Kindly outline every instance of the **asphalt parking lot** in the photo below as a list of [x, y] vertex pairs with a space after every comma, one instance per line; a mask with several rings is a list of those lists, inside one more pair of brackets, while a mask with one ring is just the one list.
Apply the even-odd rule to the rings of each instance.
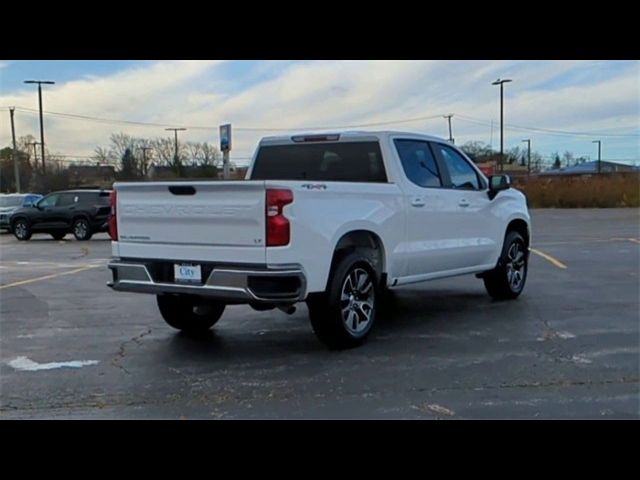
[[97, 235], [90, 242], [56, 241], [45, 235], [35, 235], [30, 242], [18, 243], [12, 235], [0, 234], [0, 418], [226, 418], [383, 418], [387, 419], [594, 418], [640, 418], [639, 294], [640, 230], [638, 209], [610, 209], [602, 210], [533, 210], [534, 246], [525, 293], [515, 302], [492, 302], [479, 279], [470, 276], [430, 282], [398, 292], [395, 316], [379, 324], [365, 347], [341, 352], [329, 352], [314, 338], [304, 304], [292, 316], [278, 311], [257, 312], [246, 306], [230, 306], [207, 338], [195, 339], [175, 332], [162, 321], [152, 296], [116, 293], [104, 286], [110, 275], [104, 266], [111, 252], [107, 235]]

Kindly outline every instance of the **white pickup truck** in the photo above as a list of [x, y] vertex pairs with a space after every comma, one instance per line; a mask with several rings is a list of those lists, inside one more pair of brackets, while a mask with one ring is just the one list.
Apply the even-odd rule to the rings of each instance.
[[482, 279], [493, 299], [515, 299], [522, 291], [526, 280], [531, 232], [525, 195], [511, 187], [508, 176], [486, 177], [463, 152], [445, 140], [425, 135], [385, 131], [267, 137], [261, 140], [244, 181], [191, 181], [115, 183], [110, 224], [113, 258], [109, 264], [114, 279], [108, 285], [118, 291], [156, 294], [160, 312], [168, 324], [183, 331], [202, 332], [218, 321], [227, 304], [248, 304], [258, 310], [277, 308], [292, 313], [295, 303], [306, 301], [313, 330], [329, 348], [347, 348], [361, 344], [369, 334], [389, 290], [422, 281], [471, 273]]

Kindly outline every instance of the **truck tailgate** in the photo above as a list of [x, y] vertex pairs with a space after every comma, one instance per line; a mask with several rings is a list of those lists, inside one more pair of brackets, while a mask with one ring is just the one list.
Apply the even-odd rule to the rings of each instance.
[[217, 262], [265, 263], [265, 181], [203, 181], [198, 182], [165, 182], [116, 184], [117, 196], [117, 215], [119, 239], [116, 253], [122, 258], [153, 258]]

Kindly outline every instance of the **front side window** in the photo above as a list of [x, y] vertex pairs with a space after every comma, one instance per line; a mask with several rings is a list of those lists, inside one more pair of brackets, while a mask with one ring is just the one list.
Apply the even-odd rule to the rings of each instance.
[[55, 207], [57, 203], [60, 196], [59, 194], [54, 194], [44, 198], [39, 202], [38, 206], [41, 207], [46, 208]]
[[394, 142], [400, 158], [405, 174], [411, 182], [422, 187], [441, 187], [442, 183], [436, 162], [430, 147], [428, 143], [424, 141], [405, 139], [396, 139]]
[[451, 182], [451, 187], [458, 189], [480, 189], [480, 183], [476, 172], [466, 159], [463, 158], [460, 154], [450, 147], [442, 144], [434, 144], [434, 147], [439, 151], [448, 171]]

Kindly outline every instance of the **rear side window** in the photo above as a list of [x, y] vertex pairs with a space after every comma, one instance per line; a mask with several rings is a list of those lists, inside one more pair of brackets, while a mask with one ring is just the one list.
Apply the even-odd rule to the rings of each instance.
[[57, 207], [67, 206], [71, 205], [77, 202], [77, 194], [73, 193], [64, 193], [62, 194], [61, 194], [56, 205]]
[[77, 194], [79, 203], [87, 204], [91, 203], [92, 204], [97, 202], [98, 197], [97, 193], [91, 192], [81, 192]]
[[79, 192], [76, 194], [78, 198], [77, 202], [84, 204], [89, 204], [93, 205], [102, 204], [109, 205], [109, 199], [110, 191], [101, 191], [99, 192]]
[[361, 182], [386, 182], [387, 178], [378, 142], [344, 142], [326, 143], [313, 143], [271, 146], [261, 146], [252, 169], [251, 180], [301, 180], [324, 181]]
[[394, 141], [406, 176], [415, 184], [422, 187], [441, 187], [442, 183], [438, 168], [433, 154], [428, 143], [424, 141], [411, 140], [407, 139], [398, 139]]
[[37, 202], [37, 201], [40, 197], [34, 195], [30, 195], [30, 196], [25, 197], [24, 204], [24, 206], [28, 206], [33, 204]]

